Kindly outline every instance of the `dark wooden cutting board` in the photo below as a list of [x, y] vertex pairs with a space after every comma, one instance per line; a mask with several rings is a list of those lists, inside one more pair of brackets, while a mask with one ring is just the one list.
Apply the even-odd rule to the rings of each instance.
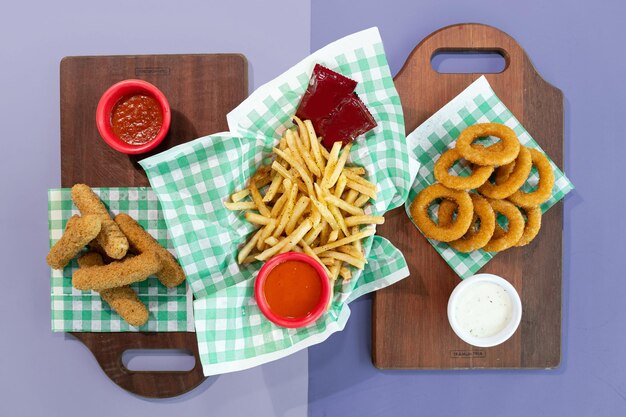
[[[529, 246], [511, 249], [499, 254], [479, 271], [497, 274], [509, 280], [521, 295], [523, 314], [520, 327], [513, 337], [500, 346], [489, 348], [474, 348], [461, 340], [452, 332], [447, 317], [447, 304], [449, 296], [460, 279], [409, 220], [402, 207], [386, 215], [386, 223], [377, 230], [404, 252], [410, 271], [410, 276], [396, 284], [375, 293], [373, 301], [373, 334], [372, 355], [375, 366], [386, 369], [530, 368], [553, 368], [560, 364], [561, 338], [562, 238], [563, 207], [561, 201], [544, 215], [540, 234]], [[504, 56], [507, 65], [501, 73], [485, 75], [499, 97], [560, 168], [563, 160], [563, 94], [540, 77], [524, 51], [510, 36], [492, 27], [475, 24], [460, 24], [441, 29], [425, 39], [416, 47], [394, 80], [403, 105], [407, 135], [482, 74], [440, 74], [431, 67], [431, 58], [436, 52], [495, 51]]]
[[[66, 57], [62, 60], [60, 68], [61, 108], [61, 187], [70, 187], [76, 183], [85, 183], [93, 187], [117, 187], [150, 186], [147, 178], [137, 161], [171, 147], [208, 134], [228, 130], [225, 115], [248, 96], [247, 59], [240, 54], [203, 54], [199, 55], [165, 55]], [[196, 333], [183, 332], [143, 333], [82, 333], [73, 334], [90, 349], [105, 372], [116, 384], [133, 393], [148, 397], [171, 397], [187, 392], [204, 380], [197, 349]], [[144, 155], [129, 156], [109, 148], [101, 138], [96, 128], [95, 113], [100, 96], [114, 83], [129, 78], [143, 79], [157, 86], [167, 96], [172, 112], [171, 127], [167, 138], [153, 151]], [[195, 353], [195, 367], [187, 372], [161, 372], [129, 371], [122, 363], [122, 353], [129, 349], [185, 349]]]

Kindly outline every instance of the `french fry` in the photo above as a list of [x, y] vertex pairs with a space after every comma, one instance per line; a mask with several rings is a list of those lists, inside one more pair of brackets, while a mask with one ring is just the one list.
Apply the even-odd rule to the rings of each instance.
[[312, 228], [303, 239], [304, 242], [308, 245], [312, 245], [315, 240], [319, 235], [327, 223], [324, 221], [322, 221]]
[[353, 204], [359, 195], [360, 195], [358, 191], [351, 189], [349, 189], [344, 198], [344, 201], [348, 204]]
[[344, 173], [349, 172], [359, 176], [364, 175], [365, 175], [366, 170], [362, 167], [354, 166], [350, 167], [345, 167], [344, 172]]
[[301, 141], [296, 137], [297, 133], [296, 131], [296, 135], [291, 134], [294, 138], [292, 142], [293, 142], [293, 149], [289, 141], [289, 138], [287, 139], [293, 154], [298, 154], [299, 158], [306, 167], [311, 174], [317, 177], [321, 177], [321, 172], [315, 161], [311, 156], [309, 152], [303, 145]]
[[295, 229], [291, 235], [287, 236], [281, 240], [274, 246], [266, 250], [260, 254], [256, 256], [256, 259], [262, 261], [266, 260], [278, 253], [283, 253], [287, 252], [293, 248], [304, 236], [311, 228], [312, 226], [310, 219], [307, 219], [302, 223]]
[[364, 255], [353, 246], [349, 244], [348, 245], [344, 245], [337, 248], [335, 249], [338, 251], [352, 256], [358, 259], [365, 261]]
[[262, 199], [262, 197], [254, 181], [251, 181], [249, 187], [251, 196], [261, 215], [266, 217], [270, 217], [270, 211], [265, 204]]
[[[275, 219], [271, 219], [270, 223], [263, 228], [263, 232], [259, 239], [260, 242], [263, 242], [263, 244], [267, 244], [266, 239], [268, 239], [271, 235], [275, 229], [278, 223], [278, 220], [274, 218]], [[257, 250], [262, 251], [261, 246], [264, 246], [262, 245], [257, 245]]]
[[375, 232], [374, 228], [369, 228], [341, 239], [334, 242], [325, 244], [314, 249], [317, 254], [322, 254], [330, 250], [347, 244], [357, 240], [363, 239], [374, 234]]
[[247, 188], [242, 190], [241, 190], [232, 194], [231, 197], [232, 202], [237, 202], [242, 200], [249, 195], [249, 189]]
[[321, 215], [317, 209], [312, 205], [311, 206], [311, 218], [313, 225], [313, 227], [315, 227], [320, 223], [321, 219]]
[[330, 226], [334, 230], [338, 230], [339, 226], [336, 220], [331, 212], [323, 204], [316, 200], [312, 198], [311, 201], [322, 217]]
[[335, 142], [331, 150], [324, 172], [322, 181], [320, 186], [327, 189], [331, 187], [329, 184], [331, 175], [333, 175], [335, 168], [337, 164], [341, 147], [342, 142]]
[[[325, 163], [322, 156], [320, 143], [317, 137], [311, 121], [305, 119], [304, 124], [306, 128], [311, 150], [316, 163], [322, 174], [325, 167]], [[295, 118], [296, 122], [300, 119], [296, 119]]]
[[[323, 146], [320, 146], [320, 149], [321, 155], [327, 162], [330, 157], [330, 154], [328, 150]], [[322, 139], [320, 136], [320, 141], [321, 143]]]
[[336, 206], [330, 205], [329, 204], [328, 209], [331, 213], [339, 226], [339, 229], [347, 236], [349, 233], [343, 217], [339, 210]]
[[248, 255], [251, 251], [253, 249], [262, 233], [262, 230], [258, 230], [254, 235], [239, 252], [238, 255], [237, 259], [239, 264], [242, 264], [244, 260]]
[[275, 237], [271, 236], [265, 239], [265, 243], [270, 246], [275, 246], [279, 241]]
[[282, 176], [278, 174], [275, 174], [272, 179], [272, 181], [262, 200], [264, 203], [271, 202], [274, 198], [280, 187], [282, 182]]
[[358, 175], [353, 173], [349, 171], [347, 171], [343, 173], [346, 177], [346, 178], [358, 183], [362, 184], [365, 187], [372, 189], [375, 193], [376, 189], [376, 185]]
[[301, 246], [302, 246], [303, 250], [304, 253], [312, 257], [320, 263], [325, 271], [328, 277], [330, 277], [330, 272], [326, 266], [327, 265], [324, 265], [320, 259], [311, 248], [304, 240], [299, 241]]
[[347, 181], [347, 179], [345, 175], [341, 174], [338, 179], [334, 189], [333, 194], [335, 197], [340, 198], [342, 195], [345, 189]]
[[[333, 204], [329, 204], [326, 206], [328, 210], [332, 215], [338, 225], [340, 230], [343, 231], [344, 235], [348, 235], [348, 231], [343, 218], [338, 208], [332, 205]], [[323, 206], [328, 197], [333, 195], [328, 192], [329, 191], [316, 186], [316, 191], [321, 199], [321, 203]], [[335, 227], [334, 230], [338, 230]]]
[[331, 265], [330, 271], [331, 275], [330, 274], [331, 281], [335, 281], [339, 275], [339, 273], [341, 268], [342, 262], [336, 259], [332, 267]]
[[257, 188], [261, 188], [267, 185], [271, 182], [271, 175], [270, 177], [271, 170], [271, 166], [260, 166], [250, 180], [250, 184], [254, 184]]
[[324, 243], [328, 243], [328, 239], [331, 231], [332, 229], [326, 220], [325, 222], [324, 220], [324, 226], [319, 237], [319, 242], [320, 243], [312, 245], [316, 247]]
[[329, 235], [328, 242], [333, 242], [337, 240], [338, 239], [339, 231], [340, 230], [332, 230]]
[[[362, 253], [362, 248], [361, 241], [359, 240], [355, 240], [352, 244], [357, 252], [360, 253]], [[351, 232], [353, 235], [358, 233], [360, 231], [360, 227], [358, 226], [354, 226], [353, 228], [352, 226]]]
[[310, 172], [300, 152], [296, 143], [295, 137], [292, 131], [289, 129], [285, 132], [285, 136], [287, 141], [287, 145], [289, 152], [289, 154], [303, 169], [306, 168], [305, 171], [309, 176]]
[[283, 135], [279, 141], [279, 146], [277, 147], [281, 150], [285, 150], [287, 148], [287, 144], [285, 136]]
[[358, 207], [362, 207], [363, 206], [370, 200], [371, 196], [366, 194], [363, 194], [357, 198], [354, 202], [354, 206]]
[[338, 198], [331, 194], [327, 194], [325, 197], [327, 203], [331, 204], [351, 214], [356, 215], [363, 215], [364, 211], [360, 208], [350, 204]]
[[343, 279], [344, 281], [348, 281], [352, 278], [352, 274], [349, 268], [345, 267], [341, 267], [339, 273], [339, 274]]
[[297, 185], [291, 185], [291, 188], [289, 192], [289, 196], [284, 208], [278, 224], [275, 230], [272, 235], [277, 238], [281, 235], [285, 228], [293, 211], [298, 190]]
[[294, 181], [298, 187], [298, 188], [303, 194], [307, 195], [309, 194], [309, 190], [302, 180], [302, 179], [296, 176], [294, 176], [295, 180]]
[[308, 197], [303, 195], [299, 198], [294, 207], [293, 212], [285, 228], [286, 234], [291, 234], [296, 226], [296, 224], [301, 217], [305, 210], [308, 208], [310, 200]]
[[283, 165], [277, 161], [274, 161], [271, 166], [273, 170], [274, 170], [280, 174], [284, 179], [288, 179], [293, 183], [294, 179], [290, 172]]
[[291, 154], [288, 149], [283, 152], [277, 149], [278, 148], [273, 148], [274, 152], [281, 157], [294, 168], [299, 175], [305, 183], [308, 194], [313, 194], [313, 186], [311, 178], [308, 173], [305, 167], [296, 161]]
[[322, 257], [320, 258], [319, 258], [324, 266], [328, 267], [332, 267], [334, 265], [335, 261], [335, 259], [331, 257]]
[[269, 175], [264, 175], [262, 178], [257, 181], [255, 181], [257, 188], [261, 188], [269, 184], [271, 184], [270, 183], [272, 179]]
[[283, 193], [276, 202], [272, 209], [270, 213], [270, 217], [274, 219], [277, 218], [279, 213], [281, 213], [282, 209], [284, 205], [288, 199], [288, 195], [287, 193]]
[[353, 216], [345, 218], [345, 222], [348, 227], [364, 224], [384, 224], [385, 219], [381, 216], [357, 215], [358, 216]]
[[239, 201], [241, 202], [224, 202], [224, 207], [231, 211], [250, 210], [254, 210], [257, 208], [255, 203], [253, 202], [243, 202]]
[[[346, 162], [349, 155], [350, 150], [352, 146], [352, 143], [345, 146], [343, 151], [341, 155], [338, 159], [336, 164], [330, 176], [326, 185], [326, 188], [330, 188], [334, 186], [342, 172]], [[339, 141], [335, 143], [340, 143]]]
[[248, 222], [255, 224], [261, 225], [265, 225], [269, 224], [272, 219], [269, 217], [267, 217], [250, 211], [245, 213], [245, 217]]
[[242, 262], [240, 262], [238, 263], [242, 265], [252, 263], [257, 261], [256, 257], [255, 259], [256, 254], [255, 254], [247, 256]]
[[299, 137], [302, 142], [302, 143], [307, 150], [311, 150], [311, 142], [309, 138], [309, 134], [307, 130], [307, 128], [303, 121], [301, 119], [294, 115], [292, 119], [295, 121], [298, 127]]
[[347, 187], [357, 191], [373, 199], [376, 199], [376, 190], [373, 190], [369, 187], [365, 186], [358, 182], [353, 181], [355, 180], [348, 179], [347, 183]]
[[343, 261], [360, 269], [363, 269], [365, 265], [365, 262], [350, 255], [343, 253], [335, 251], [329, 251], [324, 253], [324, 257], [320, 257], [324, 262], [324, 259], [330, 259]]
[[271, 219], [269, 223], [261, 228], [263, 232], [259, 238], [256, 244], [256, 250], [261, 252], [265, 249], [265, 245], [267, 245], [266, 239], [271, 235], [279, 221], [275, 219]]

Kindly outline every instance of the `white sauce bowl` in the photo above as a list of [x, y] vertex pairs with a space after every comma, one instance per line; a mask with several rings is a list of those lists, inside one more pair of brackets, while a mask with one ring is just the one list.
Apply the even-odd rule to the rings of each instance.
[[453, 291], [449, 299], [447, 311], [450, 324], [457, 336], [467, 343], [479, 347], [490, 347], [498, 345], [509, 339], [515, 332], [520, 324], [522, 313], [522, 306], [520, 298], [514, 287], [506, 280], [496, 275], [483, 273], [464, 279]]

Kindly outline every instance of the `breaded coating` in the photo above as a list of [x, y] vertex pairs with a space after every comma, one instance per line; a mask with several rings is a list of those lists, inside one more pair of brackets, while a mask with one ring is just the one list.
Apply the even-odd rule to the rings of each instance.
[[[115, 311], [126, 321], [131, 325], [137, 327], [146, 323], [148, 319], [149, 313], [148, 309], [141, 301], [133, 289], [127, 286], [116, 288], [101, 291], [100, 295], [111, 307]], [[93, 252], [89, 252], [78, 259], [78, 263], [81, 268], [88, 268], [94, 266], [100, 266], [104, 265], [103, 258], [99, 253]]]
[[102, 266], [95, 266], [75, 271], [72, 278], [72, 283], [75, 288], [81, 290], [92, 290], [99, 291], [124, 286], [136, 282], [142, 281], [161, 270], [161, 263], [158, 255], [154, 252], [146, 252], [137, 256], [127, 259]]
[[102, 256], [98, 253], [91, 251], [86, 253], [79, 257], [77, 261], [80, 268], [86, 268], [94, 266], [103, 266], [104, 262]]
[[77, 184], [72, 187], [71, 193], [73, 202], [80, 211], [82, 215], [92, 214], [102, 216], [102, 222], [101, 230], [96, 240], [110, 258], [116, 259], [120, 259], [124, 257], [128, 249], [128, 241], [117, 225], [110, 216], [107, 209], [97, 195], [92, 191], [90, 187], [84, 184]]
[[162, 246], [131, 217], [126, 214], [120, 214], [115, 217], [115, 221], [128, 239], [131, 249], [139, 253], [150, 251], [155, 251], [161, 260], [163, 267], [156, 275], [162, 284], [168, 287], [174, 287], [185, 281], [185, 275], [182, 268], [171, 253]]
[[100, 292], [101, 297], [110, 305], [112, 309], [118, 313], [121, 317], [131, 325], [137, 327], [144, 325], [148, 321], [149, 313], [148, 309], [141, 301], [133, 289], [127, 286], [106, 290]]
[[82, 217], [75, 215], [68, 220], [65, 232], [50, 250], [46, 258], [48, 265], [54, 269], [61, 269], [87, 245], [91, 241], [98, 235], [101, 229], [101, 220], [100, 216], [92, 215], [86, 215]]

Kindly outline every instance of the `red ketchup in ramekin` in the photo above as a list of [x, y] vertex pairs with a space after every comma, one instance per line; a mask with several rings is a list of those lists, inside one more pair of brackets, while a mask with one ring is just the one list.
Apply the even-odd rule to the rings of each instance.
[[114, 149], [127, 154], [140, 154], [154, 149], [164, 138], [169, 130], [171, 119], [171, 113], [168, 101], [160, 90], [155, 86], [145, 81], [132, 79], [122, 81], [111, 86], [101, 97], [96, 112], [96, 121], [99, 132], [106, 143]]

